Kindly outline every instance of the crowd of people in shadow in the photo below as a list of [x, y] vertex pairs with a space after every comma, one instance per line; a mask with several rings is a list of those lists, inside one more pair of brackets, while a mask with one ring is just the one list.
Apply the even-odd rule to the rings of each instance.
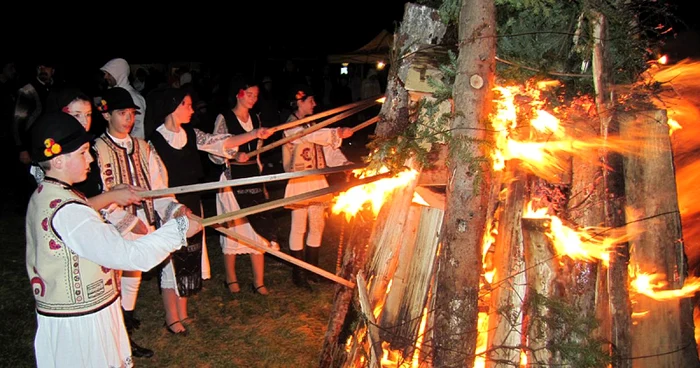
[[[14, 62], [4, 62], [1, 76], [3, 165], [12, 178], [3, 182], [16, 203], [13, 215], [26, 216], [27, 268], [37, 307], [38, 325], [35, 349], [39, 367], [50, 362], [69, 365], [77, 358], [89, 366], [130, 366], [133, 357], [149, 358], [155, 352], [130, 338], [141, 323], [134, 311], [144, 271], [156, 274], [165, 313], [164, 328], [173, 335], [186, 336], [192, 320], [187, 309], [187, 299], [202, 290], [203, 281], [212, 277], [205, 231], [194, 219], [205, 217], [201, 192], [142, 198], [138, 192], [287, 172], [300, 172], [350, 164], [360, 158], [364, 144], [353, 140], [351, 126], [359, 122], [355, 116], [334, 127], [325, 127], [261, 154], [254, 153], [266, 144], [303, 132], [317, 122], [311, 121], [274, 132], [276, 126], [308, 117], [318, 112], [380, 94], [384, 87], [376, 70], [340, 75], [329, 64], [318, 69], [318, 74], [300, 72], [292, 62], [287, 62], [281, 74], [217, 73], [183, 65], [166, 73], [154, 67], [132, 68], [126, 60], [115, 57], [94, 70], [83, 70], [69, 78], [58, 78], [60, 69], [48, 62], [38, 62], [23, 83]], [[326, 196], [286, 205], [291, 212], [291, 230], [283, 243], [265, 212], [232, 220], [223, 224], [232, 231], [263, 246], [280, 249], [317, 268], [330, 197]], [[217, 214], [221, 215], [284, 197], [289, 197], [330, 186], [325, 175], [308, 175], [283, 182], [226, 187], [213, 194]], [[272, 292], [264, 283], [264, 255], [239, 240], [222, 234], [219, 241], [224, 261], [224, 287], [232, 294], [242, 291], [236, 272], [237, 255], [249, 254], [253, 275], [249, 289], [262, 297]], [[292, 264], [292, 282], [302, 290], [313, 291], [312, 284], [325, 281]]]

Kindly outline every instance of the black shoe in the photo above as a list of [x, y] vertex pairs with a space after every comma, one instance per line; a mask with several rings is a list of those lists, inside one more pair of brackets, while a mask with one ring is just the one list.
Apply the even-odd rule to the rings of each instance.
[[153, 351], [147, 348], [142, 347], [138, 345], [130, 338], [130, 342], [131, 346], [132, 356], [138, 358], [150, 358], [154, 355]]

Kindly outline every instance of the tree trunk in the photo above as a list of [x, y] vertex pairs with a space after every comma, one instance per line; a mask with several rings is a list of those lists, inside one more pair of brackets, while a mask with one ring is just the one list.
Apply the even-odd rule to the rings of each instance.
[[378, 137], [390, 137], [398, 135], [410, 125], [409, 114], [409, 95], [404, 86], [409, 69], [412, 67], [413, 55], [419, 48], [429, 44], [439, 44], [446, 31], [446, 26], [440, 21], [436, 10], [423, 6], [407, 3], [405, 7], [404, 16], [399, 29], [394, 36], [393, 53], [395, 55], [388, 78], [385, 96], [386, 100], [380, 111], [380, 119], [375, 132]]
[[[622, 139], [631, 138], [626, 135], [640, 128], [646, 133], [638, 154], [626, 156], [624, 162], [625, 184], [628, 208], [627, 221], [642, 232], [630, 240], [630, 267], [637, 272], [664, 274], [662, 280], [668, 283], [667, 289], [680, 289], [687, 275], [672, 154], [665, 111], [655, 111], [626, 117], [620, 120]], [[635, 296], [634, 312], [649, 311], [647, 315], [637, 319], [631, 328], [632, 356], [632, 367], [642, 367], [700, 367], [693, 333], [694, 328], [692, 310], [688, 298], [657, 301], [640, 294]]]
[[491, 168], [488, 159], [480, 162], [474, 160], [487, 158], [488, 154], [477, 144], [458, 146], [471, 140], [486, 140], [486, 122], [490, 111], [491, 91], [494, 86], [496, 28], [494, 2], [485, 0], [463, 0], [460, 13], [459, 31], [460, 49], [458, 59], [458, 73], [453, 90], [457, 116], [454, 120], [452, 126], [454, 132], [449, 160], [451, 168], [447, 189], [447, 202], [442, 234], [442, 247], [440, 251], [436, 290], [435, 340], [434, 365], [440, 367], [473, 367], [477, 337], [479, 281], [482, 269], [481, 248], [486, 222]]

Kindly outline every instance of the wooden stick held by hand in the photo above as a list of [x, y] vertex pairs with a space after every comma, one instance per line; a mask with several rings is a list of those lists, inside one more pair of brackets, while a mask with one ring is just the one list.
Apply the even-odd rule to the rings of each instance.
[[257, 155], [275, 148], [294, 140], [321, 129], [329, 125], [366, 109], [372, 106], [372, 104], [367, 104], [349, 110], [318, 123], [295, 134], [281, 139], [254, 151], [247, 153], [247, 156], [251, 158]]
[[369, 183], [383, 178], [390, 177], [393, 173], [383, 173], [351, 182], [337, 185], [312, 191], [293, 196], [272, 201], [230, 212], [206, 218], [202, 220], [202, 226], [210, 226], [215, 224], [219, 224], [236, 219], [245, 217], [249, 215], [258, 213], [283, 206], [308, 200], [337, 192], [345, 191], [352, 187]]
[[285, 123], [268, 129], [273, 132], [287, 129], [322, 118], [328, 116], [348, 110], [357, 107], [362, 106], [366, 104], [370, 106], [376, 103], [382, 103], [378, 101], [381, 95], [379, 95], [374, 97], [348, 104], [332, 109], [312, 115], [306, 117], [301, 119]]
[[301, 177], [315, 175], [323, 175], [364, 168], [367, 164], [354, 164], [348, 165], [296, 172], [284, 173], [267, 175], [213, 182], [188, 185], [163, 189], [136, 192], [140, 197], [145, 198], [202, 191], [246, 185], [264, 183]]
[[[283, 252], [261, 244], [251, 239], [239, 234], [232, 230], [218, 224], [213, 226], [214, 229], [221, 233], [238, 241], [242, 244], [263, 253], [268, 253], [277, 257], [285, 260], [298, 266], [322, 276], [349, 288], [354, 288], [354, 283], [331, 273], [295, 258], [294, 257]], [[190, 217], [195, 221], [202, 223], [203, 219], [193, 215]]]

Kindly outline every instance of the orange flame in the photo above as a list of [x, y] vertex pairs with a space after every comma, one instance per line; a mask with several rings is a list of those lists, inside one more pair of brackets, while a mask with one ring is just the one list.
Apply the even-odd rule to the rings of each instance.
[[663, 274], [653, 274], [636, 271], [635, 273], [630, 267], [631, 280], [630, 284], [635, 292], [641, 294], [645, 295], [657, 301], [663, 301], [675, 299], [692, 297], [700, 288], [700, 278], [692, 277], [688, 277], [685, 281], [682, 289], [665, 289], [668, 285]]
[[[575, 229], [565, 226], [559, 217], [546, 214], [548, 208], [533, 209], [533, 201], [529, 201], [524, 211], [522, 218], [543, 219], [551, 219], [549, 229], [545, 235], [551, 240], [557, 254], [562, 256], [565, 255], [575, 260], [592, 261], [601, 260], [604, 266], [609, 267], [610, 253], [614, 248], [614, 245], [628, 240], [631, 237], [621, 229], [614, 229], [590, 227]], [[612, 237], [602, 237], [598, 234], [605, 233], [612, 233], [616, 236]]]
[[[418, 172], [414, 170], [408, 170], [397, 174], [391, 178], [381, 179], [371, 183], [354, 187], [345, 192], [341, 192], [335, 199], [335, 203], [332, 208], [332, 213], [337, 214], [343, 212], [345, 213], [346, 220], [350, 220], [357, 212], [363, 208], [366, 203], [371, 203], [372, 209], [375, 216], [377, 216], [384, 202], [394, 189], [405, 186], [417, 177]], [[388, 172], [387, 167], [382, 167], [378, 173], [359, 173], [359, 178]]]
[[[491, 155], [494, 170], [499, 171], [504, 170], [506, 161], [517, 159], [525, 169], [542, 178], [552, 180], [567, 167], [568, 155], [588, 159], [596, 163], [600, 149], [629, 154], [636, 154], [638, 144], [634, 141], [625, 141], [610, 137], [604, 139], [594, 136], [585, 136], [576, 131], [567, 132], [556, 113], [543, 110], [546, 102], [541, 96], [542, 92], [530, 84], [525, 86], [516, 86], [496, 87], [495, 90], [500, 97], [494, 100], [495, 112], [489, 117], [495, 132], [495, 148]], [[587, 108], [588, 101], [581, 99], [575, 102], [577, 108]], [[537, 86], [548, 87], [554, 85], [550, 83], [538, 83]], [[524, 134], [528, 130], [519, 131], [520, 128], [531, 128], [530, 134]]]

